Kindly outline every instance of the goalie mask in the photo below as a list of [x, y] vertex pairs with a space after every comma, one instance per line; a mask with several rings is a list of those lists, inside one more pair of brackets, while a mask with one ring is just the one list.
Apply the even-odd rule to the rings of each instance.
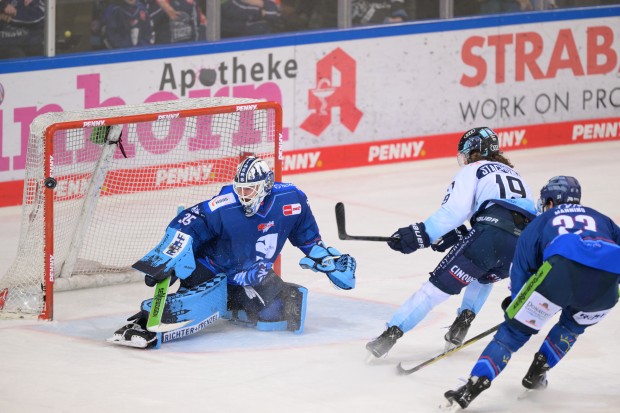
[[541, 213], [545, 211], [545, 207], [549, 201], [553, 201], [554, 206], [570, 203], [577, 204], [581, 202], [581, 187], [577, 179], [571, 176], [555, 176], [549, 180], [549, 182], [542, 187], [540, 193], [540, 198], [538, 202], [538, 211]]
[[253, 216], [258, 210], [265, 197], [270, 194], [274, 183], [274, 174], [264, 160], [256, 157], [249, 157], [239, 164], [233, 183], [234, 191], [244, 209], [244, 212], [247, 217]]
[[460, 167], [466, 165], [469, 161], [470, 155], [474, 152], [478, 152], [483, 157], [487, 157], [494, 154], [499, 154], [499, 141], [495, 132], [486, 126], [469, 130], [462, 136], [458, 144], [458, 150], [457, 159]]

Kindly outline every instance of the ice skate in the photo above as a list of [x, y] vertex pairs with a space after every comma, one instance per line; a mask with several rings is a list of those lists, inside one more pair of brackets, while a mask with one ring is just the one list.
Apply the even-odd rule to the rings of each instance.
[[448, 351], [462, 344], [465, 337], [476, 315], [475, 313], [470, 310], [465, 309], [457, 317], [444, 337], [446, 342], [445, 344], [444, 351]]
[[455, 408], [455, 403], [463, 409], [467, 408], [472, 401], [483, 391], [489, 388], [492, 382], [485, 376], [481, 377], [470, 377], [466, 384], [455, 390], [449, 390], [444, 395], [448, 402], [443, 408]]
[[546, 356], [542, 352], [537, 352], [531, 365], [522, 381], [522, 385], [529, 390], [545, 390], [548, 384], [546, 376], [546, 373], [550, 368], [547, 362]]
[[[390, 326], [378, 337], [371, 341], [366, 344], [366, 349], [376, 358], [384, 358], [392, 347], [393, 347], [397, 340], [402, 337], [404, 333], [399, 327], [395, 326]], [[368, 360], [372, 360], [371, 356]]]
[[140, 321], [146, 321], [141, 319], [133, 320], [130, 323], [122, 327], [115, 332], [112, 337], [108, 338], [106, 341], [110, 343], [136, 348], [144, 349], [156, 346], [157, 342], [157, 333], [146, 330], [145, 326], [141, 325]]

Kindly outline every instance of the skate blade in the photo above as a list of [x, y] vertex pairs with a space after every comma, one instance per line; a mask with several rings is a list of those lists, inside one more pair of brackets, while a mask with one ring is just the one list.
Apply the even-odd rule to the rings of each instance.
[[539, 389], [525, 389], [517, 396], [517, 400], [536, 399], [540, 393], [542, 391]]
[[379, 359], [375, 357], [372, 353], [368, 352], [367, 351], [367, 356], [365, 361], [367, 365], [368, 364], [373, 364], [376, 360], [380, 360]]
[[443, 412], [454, 412], [462, 410], [459, 404], [458, 403], [446, 400], [446, 401], [438, 406], [439, 410]]
[[114, 344], [128, 347], [145, 349], [147, 346], [146, 340], [142, 339], [140, 340], [136, 340], [128, 341], [118, 337], [114, 336], [113, 337], [106, 339], [106, 342]]
[[366, 364], [374, 364], [381, 361], [385, 360], [387, 357], [388, 353], [387, 353], [380, 357], [376, 357], [372, 352], [368, 351], [367, 352]]
[[446, 341], [444, 347], [444, 353], [448, 352], [457, 347], [456, 345]]

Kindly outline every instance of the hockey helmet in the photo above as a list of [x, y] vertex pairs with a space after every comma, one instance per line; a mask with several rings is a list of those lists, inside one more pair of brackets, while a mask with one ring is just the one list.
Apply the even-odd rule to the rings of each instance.
[[265, 160], [252, 156], [247, 158], [238, 165], [237, 172], [234, 178], [233, 185], [234, 191], [244, 209], [245, 216], [250, 217], [256, 213], [265, 197], [270, 194], [274, 184], [274, 174]]
[[541, 188], [540, 197], [538, 204], [538, 208], [539, 212], [544, 212], [544, 207], [549, 201], [553, 201], [555, 206], [567, 203], [577, 204], [581, 202], [581, 187], [577, 179], [571, 176], [554, 176]]
[[499, 154], [499, 141], [495, 132], [491, 129], [487, 127], [480, 127], [471, 129], [464, 133], [458, 144], [458, 161], [461, 166], [466, 165], [470, 155], [473, 152], [479, 152], [482, 157], [487, 157], [493, 154]]

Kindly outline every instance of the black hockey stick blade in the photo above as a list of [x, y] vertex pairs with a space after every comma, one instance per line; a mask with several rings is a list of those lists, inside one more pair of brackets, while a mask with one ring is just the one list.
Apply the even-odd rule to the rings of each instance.
[[407, 369], [402, 366], [402, 362], [397, 365], [398, 375], [408, 375], [413, 373], [421, 369], [454, 353], [468, 346], [493, 333], [500, 327], [501, 323], [489, 329], [466, 341], [460, 345], [453, 348], [440, 354], [414, 367]]
[[343, 202], [338, 202], [335, 207], [336, 220], [338, 232], [339, 239], [344, 240], [351, 240], [374, 241], [387, 242], [393, 240], [393, 237], [371, 236], [355, 236], [347, 234], [346, 230], [345, 217], [345, 208]]

